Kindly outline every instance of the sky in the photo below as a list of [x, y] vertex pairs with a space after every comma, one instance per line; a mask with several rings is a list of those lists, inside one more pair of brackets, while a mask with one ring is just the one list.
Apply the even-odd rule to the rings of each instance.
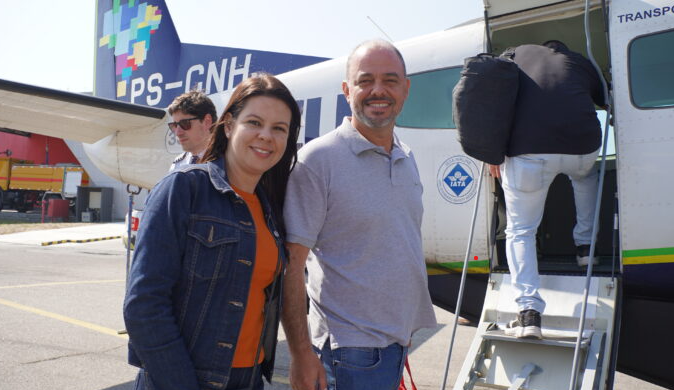
[[[394, 42], [442, 30], [483, 15], [483, 0], [292, 0], [288, 1], [270, 0], [166, 0], [170, 13], [182, 42], [319, 56], [332, 58], [347, 55], [358, 43], [371, 38], [387, 38], [379, 29], [383, 30]], [[43, 0], [0, 0], [0, 78], [30, 84], [74, 92], [92, 91], [94, 59], [96, 0], [71, 0], [65, 1]]]

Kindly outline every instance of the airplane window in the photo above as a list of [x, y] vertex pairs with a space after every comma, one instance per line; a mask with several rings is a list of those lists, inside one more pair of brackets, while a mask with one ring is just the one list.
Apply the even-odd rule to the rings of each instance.
[[633, 104], [640, 108], [658, 108], [674, 106], [674, 68], [674, 51], [670, 49], [674, 46], [674, 30], [636, 38], [629, 45], [629, 73], [631, 97]]
[[409, 96], [400, 115], [398, 116], [396, 125], [400, 127], [432, 129], [443, 129], [456, 128], [452, 114], [452, 91], [459, 79], [462, 67], [456, 67], [417, 74], [409, 76], [411, 80]]

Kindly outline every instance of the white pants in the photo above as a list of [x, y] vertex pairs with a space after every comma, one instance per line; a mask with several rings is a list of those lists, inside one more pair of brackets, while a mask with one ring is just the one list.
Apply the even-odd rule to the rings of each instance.
[[573, 186], [576, 209], [576, 224], [573, 231], [573, 235], [576, 246], [590, 244], [592, 236], [592, 230], [598, 184], [598, 172], [593, 169], [599, 150], [592, 153], [583, 155], [549, 154], [529, 154], [506, 158], [500, 169], [506, 205], [507, 224], [506, 231], [506, 254], [512, 282], [516, 295], [515, 300], [520, 311], [532, 309], [542, 314], [546, 306], [538, 291], [540, 284], [538, 270], [536, 247], [536, 234], [543, 215], [548, 189], [555, 177], [561, 173], [569, 176]]

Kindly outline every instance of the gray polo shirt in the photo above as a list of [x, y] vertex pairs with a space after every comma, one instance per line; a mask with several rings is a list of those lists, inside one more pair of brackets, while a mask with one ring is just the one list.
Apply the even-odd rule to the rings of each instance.
[[384, 347], [393, 343], [408, 344], [413, 333], [420, 328], [435, 327], [436, 321], [429, 293], [421, 240], [422, 204], [422, 187], [416, 163], [410, 149], [396, 138], [390, 156], [384, 149], [369, 142], [350, 124], [350, 118], [345, 118], [341, 126], [329, 133], [310, 142], [300, 150], [298, 162], [289, 179], [284, 212], [289, 242], [297, 243], [312, 249], [313, 254], [307, 262], [309, 276], [307, 290], [310, 300], [309, 321], [313, 344], [320, 348], [329, 337], [332, 348], [347, 347]]

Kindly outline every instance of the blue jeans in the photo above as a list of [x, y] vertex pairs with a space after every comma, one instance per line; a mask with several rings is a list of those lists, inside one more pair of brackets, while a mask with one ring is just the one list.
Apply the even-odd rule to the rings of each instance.
[[408, 348], [396, 343], [383, 348], [357, 347], [345, 347], [332, 350], [328, 339], [321, 350], [314, 347], [315, 352], [319, 355], [326, 372], [328, 390], [359, 390], [366, 389], [389, 390], [397, 390], [400, 383]]
[[506, 234], [506, 254], [519, 311], [533, 309], [543, 314], [545, 303], [538, 292], [540, 285], [536, 248], [536, 234], [543, 215], [545, 203], [549, 187], [556, 176], [561, 173], [568, 175], [573, 186], [576, 210], [576, 224], [572, 233], [577, 246], [590, 244], [592, 236], [592, 227], [598, 187], [598, 175], [594, 166], [599, 150], [592, 153], [581, 155], [549, 154], [528, 154], [506, 158], [500, 169], [506, 206], [507, 221]]
[[[253, 368], [231, 368], [228, 382], [224, 390], [263, 390], [264, 388], [261, 371], [259, 367], [256, 371], [256, 378], [251, 389], [249, 388], [250, 380], [252, 374]], [[134, 390], [153, 390], [156, 388], [149, 377], [147, 373], [144, 369], [140, 369], [135, 381]]]

